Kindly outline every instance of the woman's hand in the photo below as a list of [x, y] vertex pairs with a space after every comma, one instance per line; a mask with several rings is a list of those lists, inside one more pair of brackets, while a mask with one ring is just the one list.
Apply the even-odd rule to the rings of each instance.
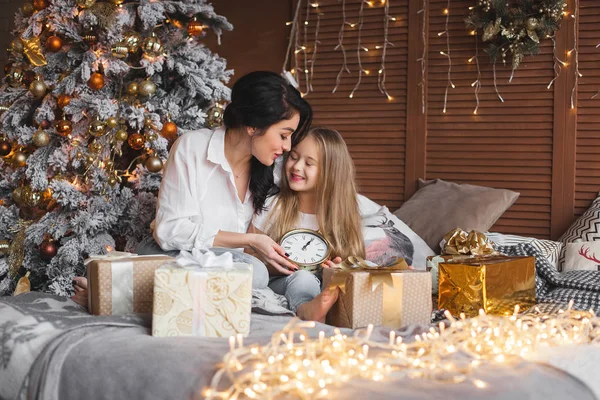
[[329, 259], [322, 263], [322, 267], [325, 268], [335, 268], [338, 266], [336, 265], [342, 262], [342, 261], [341, 257], [335, 257], [333, 260]]
[[293, 263], [288, 259], [287, 259], [285, 250], [278, 244], [268, 236], [264, 234], [252, 234], [251, 238], [250, 247], [270, 266], [283, 275], [289, 275], [298, 270], [298, 266]]

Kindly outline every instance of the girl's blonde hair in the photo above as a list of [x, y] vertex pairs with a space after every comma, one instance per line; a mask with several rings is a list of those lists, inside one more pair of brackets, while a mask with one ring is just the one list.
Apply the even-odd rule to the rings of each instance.
[[[337, 131], [321, 127], [313, 127], [309, 131], [305, 137], [314, 137], [319, 151], [318, 169], [318, 180], [316, 186], [316, 217], [320, 231], [330, 243], [332, 248], [332, 257], [340, 257], [345, 260], [350, 255], [365, 257], [365, 249], [361, 226], [361, 219], [357, 197], [357, 189], [355, 181], [355, 167], [345, 142]], [[283, 173], [280, 190], [275, 208], [271, 214], [270, 219], [271, 224], [266, 233], [278, 243], [284, 234], [295, 228], [299, 217], [299, 203], [298, 194], [290, 189], [287, 174]], [[289, 153], [285, 156], [284, 165], [289, 157]]]

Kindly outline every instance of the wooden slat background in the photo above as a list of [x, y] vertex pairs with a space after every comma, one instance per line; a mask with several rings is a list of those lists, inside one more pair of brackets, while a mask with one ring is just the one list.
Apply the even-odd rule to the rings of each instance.
[[[579, 79], [576, 108], [571, 111], [570, 96], [574, 81], [574, 53], [569, 57], [565, 54], [573, 45], [574, 18], [564, 18], [556, 39], [556, 55], [569, 63], [551, 88], [546, 88], [555, 75], [551, 40], [543, 40], [539, 55], [525, 58], [509, 83], [511, 73], [510, 56], [506, 66], [499, 62], [496, 67], [497, 85], [504, 102], [500, 101], [494, 89], [493, 69], [481, 39], [469, 34], [464, 22], [473, 0], [454, 0], [450, 2], [448, 27], [452, 66], [451, 79], [456, 87], [449, 89], [446, 114], [442, 112], [448, 73], [448, 58], [439, 52], [446, 51], [446, 36], [437, 34], [445, 30], [447, 0], [428, 0], [426, 29], [427, 36], [426, 113], [421, 115], [420, 67], [417, 61], [423, 47], [421, 14], [422, 0], [391, 1], [391, 13], [399, 21], [390, 25], [390, 39], [394, 44], [387, 59], [389, 89], [394, 99], [390, 103], [379, 93], [375, 74], [366, 77], [352, 100], [347, 97], [356, 82], [356, 28], [346, 27], [344, 44], [349, 48], [349, 66], [354, 75], [345, 75], [337, 94], [331, 93], [341, 62], [341, 53], [334, 50], [341, 21], [341, 0], [319, 1], [322, 14], [320, 44], [313, 80], [314, 92], [307, 97], [315, 109], [315, 123], [337, 128], [346, 139], [356, 163], [362, 193], [394, 210], [415, 191], [417, 178], [442, 179], [463, 183], [510, 189], [521, 193], [519, 199], [502, 217], [492, 229], [496, 231], [546, 238], [557, 238], [579, 214], [583, 212], [600, 190], [600, 129], [600, 98], [590, 99], [600, 88], [600, 31], [596, 28], [600, 22], [600, 3], [593, 0], [580, 0], [578, 35], [579, 63], [583, 77]], [[380, 1], [373, 1], [373, 8], [366, 5], [362, 41], [370, 49], [381, 43], [383, 7]], [[476, 116], [474, 88], [470, 85], [477, 79], [476, 63], [467, 61], [476, 54], [476, 39], [481, 73], [480, 105]], [[364, 68], [375, 72], [378, 68], [380, 49], [362, 53]], [[360, 0], [346, 0], [347, 20], [356, 23]], [[312, 8], [308, 28], [308, 44], [312, 45], [315, 16]], [[569, 12], [574, 11], [574, 0], [569, 0]]]
[[[408, 28], [407, 23], [408, 3], [396, 1], [390, 4], [390, 15], [396, 17], [397, 21], [390, 21], [388, 39], [394, 46], [388, 48], [386, 59], [386, 87], [393, 100], [389, 100], [378, 91], [377, 75], [381, 62], [381, 50], [376, 50], [375, 46], [383, 44], [383, 8], [365, 5], [361, 39], [361, 45], [368, 48], [368, 52], [360, 50], [363, 69], [370, 71], [369, 75], [363, 74], [361, 84], [352, 97], [348, 98], [358, 79], [358, 58], [357, 54], [358, 26], [353, 27], [346, 25], [343, 42], [346, 49], [347, 64], [351, 74], [344, 72], [336, 92], [332, 93], [343, 58], [341, 50], [334, 50], [338, 43], [338, 34], [343, 21], [341, 1], [333, 0], [319, 1], [319, 9], [322, 14], [320, 23], [318, 48], [312, 84], [314, 90], [306, 97], [315, 110], [314, 124], [337, 129], [343, 136], [353, 157], [357, 170], [357, 181], [362, 192], [378, 203], [385, 204], [391, 209], [397, 209], [404, 199], [405, 149], [407, 118], [407, 68]], [[308, 42], [307, 46], [308, 58], [312, 56], [313, 44], [316, 22], [316, 9], [311, 7], [307, 27]], [[360, 1], [346, 0], [346, 18], [348, 22], [357, 23], [360, 6]], [[303, 39], [306, 10], [303, 1], [300, 38]], [[299, 79], [302, 91], [306, 91], [304, 74], [300, 71]], [[299, 54], [299, 67], [304, 70], [303, 54]]]
[[600, 48], [595, 48], [600, 42], [600, 4], [595, 0], [580, 0], [581, 16], [579, 23], [579, 68], [582, 75], [579, 85], [577, 115], [576, 169], [575, 186], [575, 213], [579, 215], [584, 212], [600, 190], [600, 94], [595, 99], [590, 98], [600, 90]]

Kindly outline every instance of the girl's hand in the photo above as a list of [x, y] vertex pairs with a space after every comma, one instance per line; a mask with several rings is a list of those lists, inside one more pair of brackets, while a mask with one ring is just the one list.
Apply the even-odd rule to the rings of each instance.
[[322, 263], [323, 268], [335, 268], [338, 266], [336, 265], [342, 262], [342, 261], [341, 257], [335, 257], [333, 260], [329, 259]]
[[87, 279], [84, 277], [75, 277], [73, 280], [73, 285], [75, 293], [71, 298], [74, 302], [83, 307], [87, 309], [88, 303], [88, 288]]
[[250, 245], [266, 263], [272, 267], [277, 271], [284, 275], [289, 275], [298, 270], [297, 266], [286, 258], [286, 253], [284, 249], [267, 235], [261, 234], [253, 234]]

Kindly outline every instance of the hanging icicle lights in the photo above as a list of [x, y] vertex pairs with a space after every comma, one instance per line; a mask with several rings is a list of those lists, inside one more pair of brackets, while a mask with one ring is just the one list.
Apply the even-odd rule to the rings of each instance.
[[444, 96], [444, 102], [443, 113], [447, 113], [447, 106], [448, 92], [450, 87], [456, 88], [451, 79], [452, 64], [450, 46], [449, 22], [450, 14], [450, 0], [448, 0], [447, 5], [443, 12], [446, 16], [445, 21], [445, 29], [443, 32], [439, 32], [437, 36], [441, 36], [445, 35], [446, 39], [446, 51], [440, 51], [440, 54], [448, 58], [447, 83]]

